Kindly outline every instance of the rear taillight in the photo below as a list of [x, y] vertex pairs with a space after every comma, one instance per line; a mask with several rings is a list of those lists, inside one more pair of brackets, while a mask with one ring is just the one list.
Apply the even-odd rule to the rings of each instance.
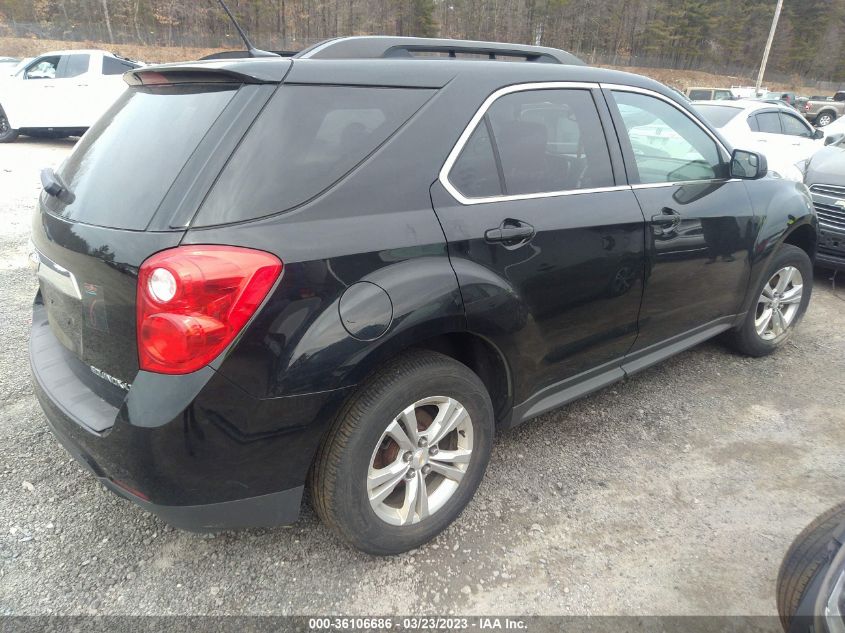
[[803, 108], [805, 111], [809, 111], [811, 109], [811, 105], [809, 103], [805, 103], [807, 104], [804, 104]]
[[157, 253], [143, 263], [139, 272], [137, 292], [137, 334], [140, 368], [146, 371], [169, 374], [183, 374], [193, 372], [207, 365], [225, 349], [253, 315], [283, 271], [283, 263], [272, 254], [244, 248], [221, 246], [183, 246]]

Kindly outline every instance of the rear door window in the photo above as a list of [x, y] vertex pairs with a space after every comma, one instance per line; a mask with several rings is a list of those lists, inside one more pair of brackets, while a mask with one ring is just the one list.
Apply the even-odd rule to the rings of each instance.
[[449, 180], [465, 197], [476, 198], [490, 197], [502, 195], [503, 191], [486, 118], [479, 123], [467, 142], [449, 174]]
[[552, 89], [521, 91], [503, 96], [490, 107], [488, 114], [500, 160], [507, 195], [563, 192], [581, 189], [614, 186], [614, 181], [610, 158], [599, 116], [590, 91], [583, 89]]
[[163, 198], [202, 139], [237, 91], [237, 86], [182, 85], [128, 89], [79, 142], [72, 153], [58, 171], [59, 177], [75, 195], [75, 200], [66, 206], [53, 197], [47, 197], [47, 211], [73, 221], [119, 229], [145, 230]]
[[77, 77], [88, 72], [90, 63], [90, 55], [86, 54], [71, 54], [63, 56], [56, 79], [65, 79]]
[[228, 163], [196, 217], [193, 226], [205, 226], [235, 222], [267, 216], [296, 207], [314, 198], [338, 181], [376, 150], [430, 98], [434, 91], [426, 89], [288, 85], [281, 87], [252, 127]]
[[704, 100], [712, 100], [712, 90], [690, 90], [688, 97], [691, 101]]

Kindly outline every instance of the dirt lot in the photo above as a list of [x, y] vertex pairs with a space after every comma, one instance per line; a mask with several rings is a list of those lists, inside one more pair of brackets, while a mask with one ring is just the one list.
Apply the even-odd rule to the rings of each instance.
[[752, 360], [736, 356], [717, 343], [707, 343], [643, 374], [498, 437], [490, 468], [477, 497], [459, 521], [427, 547], [399, 557], [376, 560], [341, 545], [306, 506], [300, 521], [290, 528], [233, 532], [204, 536], [176, 531], [99, 487], [52, 438], [30, 388], [26, 348], [34, 281], [26, 265], [26, 242], [40, 168], [60, 162], [71, 144], [24, 141], [0, 147], [0, 305], [3, 326], [0, 380], [0, 614], [387, 614], [775, 614], [774, 581], [786, 547], [807, 522], [845, 495], [845, 292], [833, 293], [828, 274], [817, 274], [814, 302], [792, 343], [774, 357]]

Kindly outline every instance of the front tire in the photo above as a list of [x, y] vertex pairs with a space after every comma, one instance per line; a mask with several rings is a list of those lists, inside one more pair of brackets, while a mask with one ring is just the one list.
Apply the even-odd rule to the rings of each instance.
[[354, 547], [371, 554], [390, 555], [413, 549], [432, 539], [456, 519], [474, 495], [489, 461], [494, 433], [494, 417], [490, 397], [479, 377], [464, 365], [442, 354], [420, 349], [392, 360], [362, 385], [344, 406], [319, 450], [311, 472], [310, 485], [314, 506], [321, 519]]
[[1, 105], [0, 108], [0, 143], [5, 143], [14, 141], [19, 136], [19, 132], [11, 127], [6, 114]]
[[787, 342], [806, 311], [811, 297], [813, 280], [812, 262], [806, 252], [795, 246], [784, 243], [774, 257], [762, 281], [752, 291], [754, 299], [742, 325], [732, 332], [731, 343], [741, 352], [750, 356], [759, 357], [771, 354]]

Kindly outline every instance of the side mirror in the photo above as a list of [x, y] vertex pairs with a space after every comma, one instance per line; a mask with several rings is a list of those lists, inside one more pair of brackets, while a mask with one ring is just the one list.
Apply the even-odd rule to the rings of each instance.
[[835, 133], [830, 135], [825, 138], [824, 145], [827, 146], [837, 144], [845, 138], [845, 134], [841, 133]]
[[819, 129], [815, 129], [812, 136], [810, 137], [814, 140], [817, 140], [822, 138], [825, 136], [825, 132], [823, 130]]
[[736, 178], [753, 180], [762, 178], [768, 173], [768, 166], [766, 157], [760, 153], [743, 150], [734, 150], [731, 158], [730, 169], [730, 173], [731, 177]]

